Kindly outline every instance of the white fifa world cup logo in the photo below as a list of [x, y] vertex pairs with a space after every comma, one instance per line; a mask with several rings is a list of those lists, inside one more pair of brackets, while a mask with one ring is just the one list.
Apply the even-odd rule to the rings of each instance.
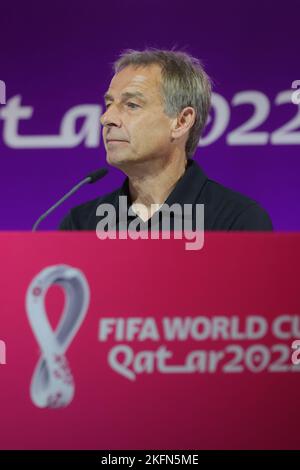
[[[67, 406], [73, 399], [75, 388], [73, 377], [65, 353], [85, 318], [89, 304], [90, 296], [89, 286], [85, 275], [79, 270], [67, 265], [54, 265], [44, 269], [35, 276], [28, 288], [26, 296], [26, 309], [29, 321], [41, 351], [41, 356], [35, 368], [30, 387], [31, 399], [36, 406], [42, 408], [58, 408]], [[54, 332], [48, 320], [45, 304], [45, 297], [48, 290], [53, 285], [59, 285], [65, 290], [65, 302], [63, 311], [57, 327]]]

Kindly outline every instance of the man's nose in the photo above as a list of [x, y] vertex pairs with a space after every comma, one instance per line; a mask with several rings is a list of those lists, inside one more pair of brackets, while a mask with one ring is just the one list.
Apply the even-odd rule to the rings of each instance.
[[108, 109], [103, 113], [100, 119], [100, 121], [103, 127], [108, 126], [112, 126], [121, 127], [121, 122], [118, 111], [117, 110], [114, 105], [110, 105]]

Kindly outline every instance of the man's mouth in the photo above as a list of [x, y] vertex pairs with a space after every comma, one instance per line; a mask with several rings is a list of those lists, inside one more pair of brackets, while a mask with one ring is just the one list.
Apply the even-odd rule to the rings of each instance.
[[125, 140], [115, 139], [107, 139], [107, 144], [113, 144], [111, 143], [116, 144], [123, 143], [127, 143], [129, 142]]

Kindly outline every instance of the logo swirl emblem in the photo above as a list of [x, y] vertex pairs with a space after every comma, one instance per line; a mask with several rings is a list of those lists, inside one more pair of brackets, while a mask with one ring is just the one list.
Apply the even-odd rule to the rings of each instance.
[[[90, 298], [90, 293], [88, 283], [83, 273], [79, 270], [67, 265], [56, 265], [45, 268], [35, 276], [28, 288], [26, 296], [26, 309], [29, 321], [41, 351], [41, 356], [34, 371], [30, 388], [31, 399], [36, 406], [42, 408], [58, 408], [67, 406], [72, 401], [75, 390], [75, 386], [71, 370], [65, 355], [66, 351], [81, 325], [87, 312]], [[63, 311], [57, 327], [54, 332], [48, 320], [45, 304], [45, 297], [48, 290], [53, 285], [59, 285], [65, 290], [65, 302]]]

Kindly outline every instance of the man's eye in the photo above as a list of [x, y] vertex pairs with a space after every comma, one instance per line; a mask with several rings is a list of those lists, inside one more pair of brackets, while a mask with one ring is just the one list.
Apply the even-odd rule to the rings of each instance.
[[108, 109], [110, 107], [111, 103], [108, 103], [105, 105], [106, 109]]
[[133, 109], [137, 108], [140, 106], [136, 104], [131, 102], [127, 102], [127, 106], [128, 106]]

